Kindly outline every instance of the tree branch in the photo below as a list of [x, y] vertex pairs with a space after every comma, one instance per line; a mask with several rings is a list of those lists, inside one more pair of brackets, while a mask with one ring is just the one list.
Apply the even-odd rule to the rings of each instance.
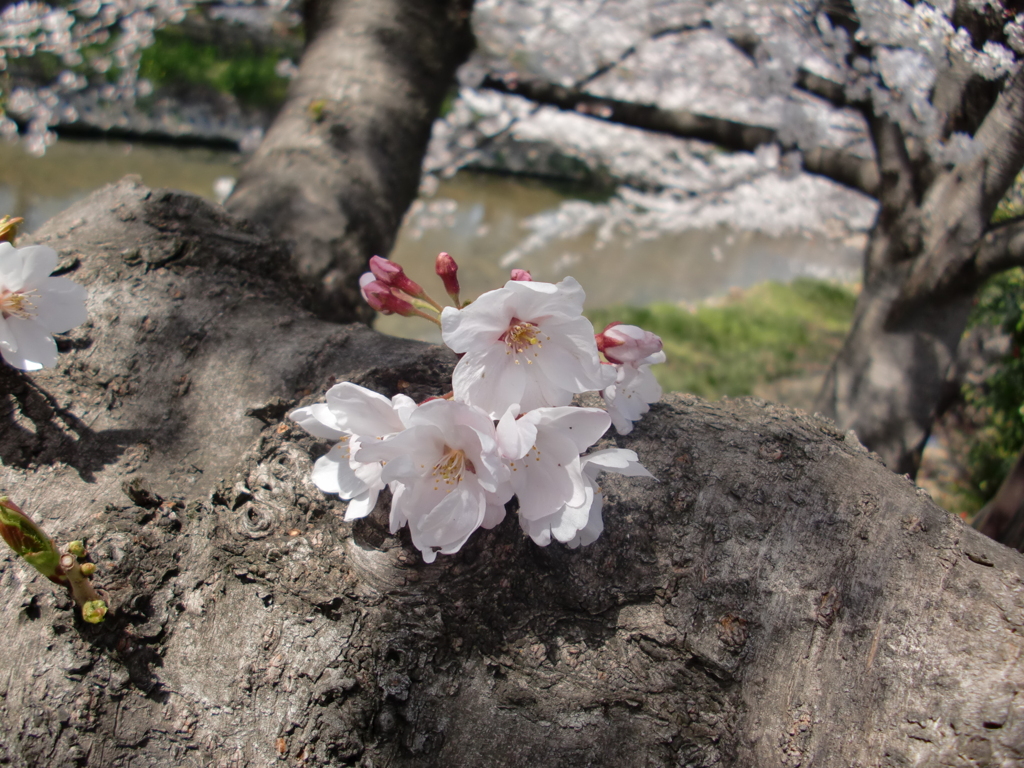
[[487, 75], [480, 87], [520, 96], [535, 102], [558, 107], [567, 111], [574, 111], [606, 121], [687, 138], [703, 140], [734, 150], [752, 151], [762, 144], [776, 142], [776, 131], [768, 127], [751, 125], [725, 119], [701, 115], [681, 110], [664, 110], [657, 107], [602, 97], [539, 80], [516, 80], [511, 82]]
[[[593, 95], [580, 90], [538, 80], [503, 79], [487, 75], [479, 87], [524, 97], [535, 102], [586, 115], [610, 122], [662, 133], [682, 138], [706, 141], [734, 151], [753, 151], [763, 144], [780, 144], [778, 133], [774, 128], [749, 124], [722, 118], [698, 114], [683, 110], [672, 110]], [[803, 159], [804, 169], [871, 196], [878, 195], [879, 176], [874, 162], [836, 149], [820, 148], [806, 153]]]
[[390, 252], [402, 217], [418, 191], [421, 164], [433, 121], [460, 65], [473, 45], [469, 22], [470, 0], [379, 0], [369, 3], [346, 0], [318, 0], [308, 10], [312, 34], [285, 103], [256, 153], [246, 164], [226, 207], [267, 227], [275, 237], [295, 243], [292, 259], [296, 272], [313, 288], [316, 312], [335, 320], [368, 319], [356, 282], [370, 256]]
[[[575, 89], [579, 90], [603, 75], [619, 66], [636, 53], [641, 42], [628, 47], [616, 59], [601, 66], [593, 72], [575, 83]], [[650, 42], [672, 34], [682, 34], [700, 29], [708, 29], [712, 26], [706, 19], [696, 24], [685, 24], [662, 28], [650, 34], [643, 42]]]
[[877, 164], [873, 160], [859, 157], [843, 151], [825, 147], [818, 147], [803, 153], [803, 169], [807, 172], [827, 177], [845, 186], [855, 189], [875, 198], [879, 197], [881, 179]]
[[[1009, 80], [975, 135], [975, 143], [982, 151], [963, 160], [935, 181], [922, 208], [922, 216], [938, 225], [928, 227], [924, 252], [916, 261], [902, 293], [907, 304], [929, 301], [936, 293], [962, 291], [965, 276], [977, 274], [978, 244], [989, 230], [989, 221], [996, 206], [1024, 164], [1024, 69], [1017, 71]], [[997, 263], [1000, 242], [1012, 243], [1011, 230], [1002, 235], [993, 235], [993, 245], [984, 247], [985, 253], [991, 254], [991, 264]]]
[[998, 273], [1016, 266], [1024, 266], [1024, 216], [994, 226], [982, 239], [973, 259], [973, 271], [979, 283]]
[[796, 87], [803, 91], [826, 101], [838, 108], [856, 106], [846, 98], [844, 85], [820, 76], [801, 67], [797, 72]]

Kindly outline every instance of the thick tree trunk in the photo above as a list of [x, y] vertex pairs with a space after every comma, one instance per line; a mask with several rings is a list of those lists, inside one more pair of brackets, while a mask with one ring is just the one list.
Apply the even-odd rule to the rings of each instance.
[[[938, 408], [948, 393], [948, 377], [967, 323], [976, 284], [967, 284], [956, 294], [937, 298], [907, 311], [900, 295], [912, 265], [903, 261], [878, 270], [870, 282], [866, 281], [857, 302], [854, 322], [829, 372], [815, 406], [817, 411], [826, 415], [845, 428], [855, 430], [859, 440], [876, 452], [895, 473], [915, 476]], [[879, 224], [873, 232], [869, 249], [890, 247], [892, 235]]]
[[493, 531], [479, 531], [458, 554], [424, 566], [404, 535], [389, 536], [381, 512], [354, 525], [341, 522], [342, 505], [309, 483], [310, 460], [328, 448], [281, 419], [293, 403], [318, 401], [331, 380], [355, 380], [389, 394], [400, 389], [419, 397], [444, 388], [453, 357], [439, 348], [381, 337], [361, 326], [335, 326], [306, 314], [287, 281], [271, 271], [284, 261], [282, 249], [206, 203], [125, 182], [84, 201], [40, 232], [89, 291], [91, 324], [71, 333], [57, 371], [29, 376], [3, 369], [6, 406], [0, 413], [1, 487], [61, 540], [85, 537], [114, 610], [95, 628], [72, 617], [68, 599], [10, 555], [0, 560], [0, 723], [0, 759], [13, 766], [252, 766], [268, 764], [434, 766], [649, 766], [1024, 765], [1024, 639], [1024, 557], [970, 530], [826, 422], [755, 400], [709, 404], [691, 396], [667, 396], [619, 445], [635, 450], [660, 481], [605, 477], [605, 533], [587, 549], [538, 548], [520, 533], [513, 514]]
[[978, 151], [945, 171], [921, 153], [912, 156], [913, 143], [907, 141], [897, 125], [884, 116], [869, 119], [881, 177], [878, 217], [865, 256], [864, 289], [857, 306], [854, 323], [819, 396], [817, 408], [844, 428], [850, 428], [895, 471], [915, 476], [932, 421], [945, 392], [947, 378], [967, 322], [972, 297], [983, 281], [1008, 264], [1006, 259], [988, 258], [984, 247], [993, 211], [1024, 163], [1024, 70], [1019, 70], [1008, 81], [973, 137]]
[[294, 269], [313, 290], [315, 311], [321, 316], [339, 321], [370, 318], [359, 296], [357, 281], [371, 255], [388, 255], [402, 217], [417, 193], [422, 159], [433, 122], [461, 64], [473, 46], [469, 22], [472, 0], [326, 0], [309, 4], [307, 15], [310, 39], [285, 104], [259, 148], [246, 165], [226, 207], [268, 227], [274, 236], [291, 242]]
[[982, 533], [1008, 546], [1024, 552], [1024, 449], [1001, 484], [996, 494], [978, 513], [973, 522], [973, 526]]

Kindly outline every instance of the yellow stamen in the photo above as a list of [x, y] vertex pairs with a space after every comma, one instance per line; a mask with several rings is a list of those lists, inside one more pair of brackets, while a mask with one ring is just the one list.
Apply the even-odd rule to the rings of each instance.
[[433, 466], [432, 475], [435, 480], [434, 490], [438, 490], [442, 484], [447, 486], [446, 491], [451, 491], [462, 481], [465, 470], [475, 474], [475, 468], [470, 460], [466, 458], [464, 450], [454, 450], [445, 446], [443, 457]]
[[[507, 347], [506, 354], [518, 354], [530, 350], [534, 347], [541, 349], [543, 345], [538, 336], [538, 328], [533, 323], [522, 321], [517, 318], [512, 318], [510, 326], [500, 338], [505, 342]], [[537, 352], [533, 351], [532, 357], [538, 357]], [[527, 359], [527, 364], [532, 364], [532, 360]], [[519, 364], [518, 356], [515, 362]]]
[[10, 292], [6, 291], [0, 292], [0, 313], [5, 319], [12, 316], [22, 317], [28, 319], [36, 315], [35, 306], [31, 299], [30, 294], [36, 293], [34, 290], [22, 292]]

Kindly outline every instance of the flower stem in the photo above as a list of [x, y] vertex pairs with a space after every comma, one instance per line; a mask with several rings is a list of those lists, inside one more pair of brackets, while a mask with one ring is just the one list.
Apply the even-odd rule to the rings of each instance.
[[441, 327], [441, 323], [438, 318], [420, 310], [413, 307], [413, 313], [418, 316], [423, 318], [433, 323], [439, 327]]
[[[105, 602], [93, 586], [89, 578], [83, 571], [83, 564], [79, 563], [74, 555], [69, 553], [62, 556], [60, 560], [60, 564], [68, 580], [74, 600], [81, 610], [83, 619], [91, 623], [99, 623], [103, 618], [107, 610]], [[91, 572], [95, 568], [89, 568]]]

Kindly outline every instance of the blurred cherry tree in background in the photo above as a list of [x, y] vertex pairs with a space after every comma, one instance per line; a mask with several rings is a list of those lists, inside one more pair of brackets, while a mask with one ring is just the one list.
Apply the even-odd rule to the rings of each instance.
[[30, 1], [7, 4], [0, 13], [0, 107], [0, 134], [11, 140], [20, 133], [27, 151], [40, 156], [56, 139], [54, 126], [89, 122], [90, 112], [114, 108], [134, 109], [137, 100], [152, 94], [152, 83], [138, 74], [143, 51], [153, 45], [158, 29], [183, 23], [189, 13], [202, 13], [213, 19], [235, 20], [263, 27], [277, 25], [291, 29], [301, 22], [299, 14], [289, 7], [289, 1], [204, 3], [187, 0], [86, 0], [54, 5]]

